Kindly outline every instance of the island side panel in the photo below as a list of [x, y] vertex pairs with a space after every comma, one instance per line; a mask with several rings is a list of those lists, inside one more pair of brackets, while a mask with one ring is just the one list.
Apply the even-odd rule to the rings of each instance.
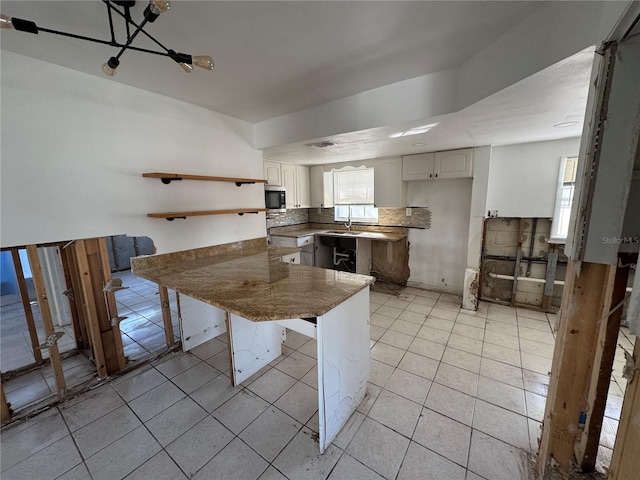
[[318, 345], [319, 428], [321, 454], [328, 447], [355, 410], [364, 397], [370, 372], [369, 286], [317, 319]]
[[219, 308], [183, 294], [177, 294], [178, 298], [178, 304], [181, 336], [183, 348], [185, 352], [226, 332], [226, 312]]
[[283, 336], [284, 328], [273, 322], [254, 322], [229, 312], [229, 333], [231, 354], [232, 382], [234, 386], [238, 385], [265, 366], [280, 356], [282, 351], [281, 347]]

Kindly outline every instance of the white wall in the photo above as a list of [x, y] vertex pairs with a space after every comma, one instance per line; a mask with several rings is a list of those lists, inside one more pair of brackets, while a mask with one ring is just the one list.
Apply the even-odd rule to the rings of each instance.
[[251, 126], [230, 117], [166, 97], [116, 83], [110, 79], [81, 73], [2, 50], [1, 62], [1, 222], [0, 239], [2, 247], [121, 234], [152, 237], [159, 253], [265, 236], [265, 214], [196, 217], [170, 222], [145, 217], [150, 212], [202, 210], [264, 206], [262, 185], [236, 187], [231, 183], [184, 181], [164, 185], [158, 180], [142, 178], [142, 172], [157, 171], [263, 178], [262, 154], [250, 146]]
[[494, 147], [492, 148], [487, 200], [487, 210], [498, 210], [499, 217], [530, 217], [553, 218], [561, 157], [577, 155], [579, 151], [580, 137], [550, 141]]
[[426, 230], [409, 229], [410, 250], [409, 258], [410, 276], [408, 283], [412, 285], [462, 295], [467, 256], [469, 229], [469, 221], [471, 210], [472, 179], [447, 179], [432, 181], [416, 181], [408, 182], [408, 205], [429, 207], [432, 213], [431, 220], [431, 228]]

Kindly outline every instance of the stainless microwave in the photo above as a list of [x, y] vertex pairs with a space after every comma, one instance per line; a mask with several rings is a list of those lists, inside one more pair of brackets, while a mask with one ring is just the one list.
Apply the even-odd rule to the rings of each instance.
[[286, 191], [285, 187], [271, 186], [265, 185], [265, 205], [267, 209], [271, 212], [286, 212]]

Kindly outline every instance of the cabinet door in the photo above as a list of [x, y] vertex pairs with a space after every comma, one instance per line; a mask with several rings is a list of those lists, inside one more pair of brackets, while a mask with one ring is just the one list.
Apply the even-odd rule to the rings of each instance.
[[312, 166], [310, 169], [310, 193], [311, 207], [317, 207], [328, 208], [333, 207], [333, 172], [325, 172], [323, 166]]
[[376, 161], [374, 165], [374, 199], [376, 207], [381, 208], [398, 208], [406, 206], [406, 187], [402, 180], [403, 162], [399, 157], [394, 159]]
[[263, 168], [264, 166], [264, 176], [267, 181], [267, 185], [282, 186], [281, 174], [281, 170], [280, 163], [276, 162], [264, 161]]
[[402, 180], [406, 181], [417, 180], [426, 180], [434, 178], [434, 173], [435, 153], [424, 153], [422, 154], [410, 155], [402, 157]]
[[296, 167], [295, 165], [285, 164], [281, 164], [282, 186], [286, 187], [286, 208], [296, 208], [297, 202], [297, 190], [296, 186], [297, 182]]
[[182, 294], [178, 294], [178, 298], [180, 325], [183, 350], [187, 351], [226, 332], [226, 312], [220, 308], [216, 307]]
[[305, 166], [296, 166], [297, 207], [298, 208], [309, 208], [311, 204], [310, 203], [310, 176], [309, 167]]
[[472, 177], [472, 169], [473, 149], [462, 149], [458, 150], [439, 152], [435, 153], [435, 168], [434, 173], [436, 178], [457, 178]]

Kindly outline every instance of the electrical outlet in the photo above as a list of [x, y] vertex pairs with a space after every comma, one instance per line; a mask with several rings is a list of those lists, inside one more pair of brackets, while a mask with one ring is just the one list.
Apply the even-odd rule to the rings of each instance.
[[410, 216], [412, 215], [412, 211], [411, 207], [407, 207], [406, 210], [406, 216]]
[[490, 218], [494, 218], [498, 217], [498, 210], [488, 210], [488, 217]]

